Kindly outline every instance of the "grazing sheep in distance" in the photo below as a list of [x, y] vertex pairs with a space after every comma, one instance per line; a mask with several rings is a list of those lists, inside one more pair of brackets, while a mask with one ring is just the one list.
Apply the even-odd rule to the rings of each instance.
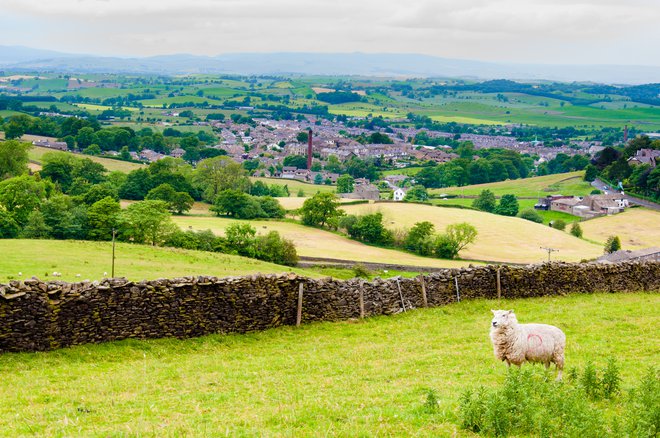
[[534, 362], [543, 363], [547, 368], [554, 362], [558, 371], [557, 380], [561, 380], [564, 364], [565, 334], [557, 327], [544, 324], [519, 324], [513, 310], [491, 310], [494, 314], [490, 330], [490, 335], [496, 358], [506, 362], [508, 367], [512, 364], [519, 366], [525, 362]]

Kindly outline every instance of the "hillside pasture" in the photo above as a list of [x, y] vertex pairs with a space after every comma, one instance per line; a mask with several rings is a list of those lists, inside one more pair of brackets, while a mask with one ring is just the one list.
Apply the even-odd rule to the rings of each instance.
[[[87, 158], [97, 163], [101, 164], [109, 171], [118, 171], [126, 173], [130, 172], [130, 171], [145, 167], [144, 164], [135, 163], [107, 158], [78, 154], [74, 154], [77, 158]], [[29, 159], [36, 164], [42, 164], [43, 156], [48, 153], [61, 154], [72, 154], [71, 152], [64, 152], [42, 147], [34, 146], [28, 152]]]
[[[0, 241], [0, 252], [3, 256], [0, 260], [0, 282], [5, 283], [12, 279], [24, 279], [35, 276], [43, 280], [49, 279], [70, 281], [97, 280], [111, 276], [112, 246], [111, 242], [37, 240], [5, 239]], [[228, 276], [262, 273], [296, 272], [305, 275], [316, 277], [321, 276], [311, 271], [274, 264], [234, 255], [123, 243], [116, 243], [115, 275], [135, 281], [168, 277], [203, 275]], [[60, 272], [63, 276], [55, 278], [51, 277], [53, 272]]]
[[497, 196], [501, 196], [505, 194], [513, 194], [519, 197], [531, 197], [538, 198], [553, 194], [581, 196], [587, 195], [594, 189], [589, 183], [583, 180], [584, 171], [573, 172], [549, 175], [490, 183], [471, 185], [460, 187], [451, 187], [435, 189], [431, 189], [430, 192], [436, 195], [444, 194], [463, 195], [468, 196], [475, 195], [479, 195], [482, 191], [487, 189], [491, 191]]
[[544, 225], [518, 218], [502, 216], [468, 209], [442, 208], [427, 205], [400, 203], [380, 203], [365, 205], [353, 205], [341, 207], [349, 214], [363, 214], [381, 212], [384, 218], [383, 222], [389, 229], [410, 228], [417, 222], [428, 221], [434, 224], [437, 232], [443, 232], [448, 225], [456, 223], [467, 222], [477, 228], [478, 235], [475, 243], [460, 252], [462, 258], [495, 262], [526, 263], [537, 263], [547, 260], [547, 253], [540, 247], [550, 247], [560, 250], [552, 254], [552, 259], [572, 262], [599, 257], [602, 253], [602, 247], [574, 237], [566, 232], [556, 230]]
[[601, 217], [579, 223], [583, 229], [584, 237], [604, 244], [609, 236], [619, 236], [623, 250], [636, 250], [651, 247], [660, 247], [660, 212], [653, 210], [642, 208], [630, 208], [622, 213], [614, 215]]
[[273, 185], [273, 184], [282, 186], [286, 185], [288, 188], [291, 196], [296, 196], [301, 189], [305, 197], [312, 196], [317, 193], [336, 192], [336, 186], [332, 185], [326, 185], [324, 184], [318, 185], [293, 179], [274, 178], [258, 177], [251, 177], [252, 182], [260, 181], [269, 185]]
[[204, 230], [209, 229], [218, 235], [224, 235], [225, 229], [232, 224], [248, 224], [254, 227], [260, 235], [272, 231], [277, 231], [284, 237], [293, 241], [300, 256], [327, 258], [364, 262], [380, 263], [427, 267], [456, 267], [465, 266], [470, 262], [462, 261], [446, 260], [422, 257], [396, 250], [366, 245], [335, 233], [290, 222], [259, 220], [238, 220], [222, 217], [209, 217], [173, 216], [174, 222], [183, 229]]
[[[496, 302], [481, 300], [355, 321], [310, 324], [241, 335], [213, 335], [194, 339], [128, 340], [97, 345], [78, 346], [45, 353], [0, 354], [0, 436], [215, 436], [367, 436], [468, 437], [475, 436], [459, 428], [458, 407], [461, 394], [468, 388], [500, 386], [505, 379], [506, 366], [494, 358], [488, 334], [492, 308], [514, 308], [521, 322], [543, 322], [559, 326], [567, 335], [566, 368], [583, 367], [592, 360], [601, 369], [610, 357], [617, 359], [622, 380], [623, 397], [649, 366], [660, 363], [656, 334], [660, 326], [658, 294], [631, 293], [578, 295]], [[436, 391], [438, 407], [432, 411], [424, 408], [429, 390]], [[603, 401], [602, 406], [612, 418], [620, 414]], [[526, 364], [522, 367], [543, 375], [543, 367]]]

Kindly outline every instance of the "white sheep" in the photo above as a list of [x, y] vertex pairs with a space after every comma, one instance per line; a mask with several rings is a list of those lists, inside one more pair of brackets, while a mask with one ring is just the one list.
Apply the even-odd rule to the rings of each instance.
[[494, 314], [490, 330], [490, 335], [496, 358], [506, 362], [508, 367], [512, 364], [519, 366], [525, 362], [534, 362], [543, 363], [547, 368], [554, 362], [558, 371], [557, 380], [561, 380], [564, 364], [565, 334], [557, 327], [544, 324], [519, 324], [513, 310], [491, 310]]

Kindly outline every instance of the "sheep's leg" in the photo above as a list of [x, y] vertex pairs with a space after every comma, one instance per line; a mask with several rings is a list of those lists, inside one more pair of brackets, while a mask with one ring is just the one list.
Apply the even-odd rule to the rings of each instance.
[[553, 360], [556, 366], [558, 373], [556, 380], [559, 381], [563, 380], [562, 379], [562, 375], [564, 366], [564, 358], [563, 354], [559, 354], [555, 355], [554, 360]]

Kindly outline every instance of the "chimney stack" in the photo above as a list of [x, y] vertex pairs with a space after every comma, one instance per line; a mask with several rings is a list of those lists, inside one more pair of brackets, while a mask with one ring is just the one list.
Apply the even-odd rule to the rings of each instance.
[[628, 140], [628, 128], [626, 124], [624, 127], [624, 134], [623, 132], [624, 138], [623, 137], [624, 144], [627, 144]]
[[307, 169], [311, 171], [312, 163], [312, 137], [313, 133], [311, 127], [308, 132], [308, 138], [307, 159]]

